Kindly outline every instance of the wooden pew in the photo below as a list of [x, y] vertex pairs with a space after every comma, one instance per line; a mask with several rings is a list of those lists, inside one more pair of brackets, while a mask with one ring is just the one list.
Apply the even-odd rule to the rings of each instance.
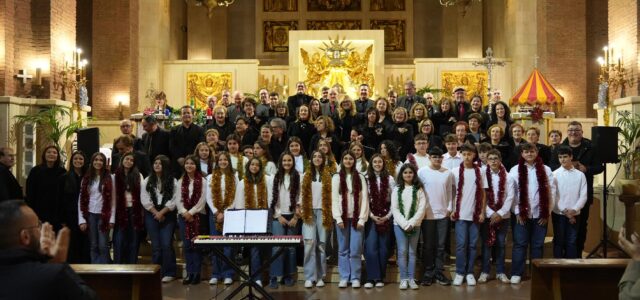
[[121, 265], [111, 264], [107, 265], [81, 264], [72, 264], [71, 266], [75, 271], [90, 287], [94, 289], [100, 299], [142, 299], [149, 300], [162, 299], [162, 291], [160, 269], [160, 265]]
[[618, 283], [623, 274], [630, 259], [535, 259], [533, 262], [531, 287], [531, 299], [577, 299], [581, 300], [594, 299], [601, 300], [618, 298]]

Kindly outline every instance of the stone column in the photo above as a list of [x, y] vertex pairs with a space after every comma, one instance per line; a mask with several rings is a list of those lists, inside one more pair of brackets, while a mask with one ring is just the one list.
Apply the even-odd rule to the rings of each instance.
[[141, 111], [152, 105], [149, 100], [145, 98], [148, 89], [152, 87], [157, 90], [162, 88], [163, 62], [168, 59], [170, 46], [169, 11], [169, 0], [140, 0], [139, 21], [139, 39], [140, 51], [138, 59], [140, 69], [138, 81], [138, 106], [131, 108], [132, 112], [136, 112]]

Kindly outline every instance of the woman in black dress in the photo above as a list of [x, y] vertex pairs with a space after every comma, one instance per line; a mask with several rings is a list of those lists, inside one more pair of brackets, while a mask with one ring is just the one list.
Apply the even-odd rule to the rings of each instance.
[[[316, 128], [311, 122], [311, 114], [309, 106], [303, 103], [298, 109], [298, 115], [296, 121], [291, 124], [288, 128], [287, 136], [291, 137], [295, 136], [301, 139], [303, 145], [303, 149], [309, 149], [311, 143], [311, 139], [316, 132]], [[275, 158], [276, 160], [279, 158]]]
[[89, 245], [88, 236], [79, 229], [78, 222], [78, 203], [80, 188], [80, 182], [85, 173], [87, 166], [85, 163], [85, 154], [81, 151], [76, 151], [71, 156], [69, 164], [69, 170], [58, 179], [60, 189], [59, 196], [62, 213], [61, 225], [70, 228], [70, 239], [68, 253], [67, 262], [71, 264], [90, 264]]
[[45, 148], [42, 154], [41, 161], [39, 165], [32, 168], [27, 178], [26, 185], [26, 202], [36, 213], [41, 221], [50, 223], [57, 232], [61, 227], [61, 206], [57, 197], [59, 190], [58, 180], [66, 171], [62, 166], [59, 149], [55, 145], [50, 145]]
[[440, 102], [440, 111], [433, 115], [433, 121], [436, 128], [436, 132], [439, 136], [443, 138], [450, 133], [452, 133], [453, 125], [458, 121], [455, 113], [452, 108], [452, 104], [451, 99], [447, 98], [442, 98]]

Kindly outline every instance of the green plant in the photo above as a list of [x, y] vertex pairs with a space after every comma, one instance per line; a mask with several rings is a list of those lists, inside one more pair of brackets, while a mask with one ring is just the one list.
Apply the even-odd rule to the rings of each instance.
[[619, 158], [623, 166], [625, 173], [625, 179], [634, 179], [635, 164], [640, 158], [640, 114], [627, 111], [619, 111], [616, 121], [616, 126], [621, 128], [620, 134], [621, 138], [619, 142]]
[[439, 94], [445, 90], [443, 89], [438, 89], [429, 84], [428, 84], [416, 91], [416, 94], [421, 96], [428, 92], [434, 94], [434, 98], [438, 98]]
[[[22, 115], [17, 115], [13, 118], [17, 119], [14, 128], [16, 128], [25, 123], [32, 123], [45, 132], [45, 143], [52, 143], [60, 149], [62, 157], [66, 157], [64, 148], [60, 144], [61, 139], [65, 140], [75, 133], [77, 129], [82, 128], [82, 121], [78, 120], [74, 121], [72, 119], [71, 109], [63, 106], [50, 106], [52, 107], [45, 108], [34, 114]], [[64, 121], [66, 118], [70, 120], [68, 124]]]

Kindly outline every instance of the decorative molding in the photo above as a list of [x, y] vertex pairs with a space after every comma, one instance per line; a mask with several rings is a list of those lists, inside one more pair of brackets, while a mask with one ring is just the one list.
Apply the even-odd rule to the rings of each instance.
[[292, 20], [288, 21], [263, 21], [263, 52], [288, 52], [289, 47], [289, 30], [298, 30], [298, 21]]

